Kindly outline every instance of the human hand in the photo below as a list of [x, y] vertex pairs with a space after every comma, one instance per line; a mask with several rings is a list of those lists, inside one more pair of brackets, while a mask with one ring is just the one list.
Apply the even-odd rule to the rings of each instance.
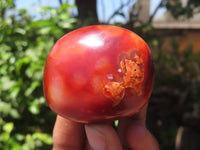
[[117, 129], [113, 129], [112, 122], [103, 123], [87, 124], [82, 124], [71, 121], [60, 116], [58, 116], [54, 127], [53, 136], [53, 150], [159, 150], [159, 146], [156, 140], [152, 135], [145, 127], [147, 104], [140, 112], [135, 115], [131, 117], [120, 119]]

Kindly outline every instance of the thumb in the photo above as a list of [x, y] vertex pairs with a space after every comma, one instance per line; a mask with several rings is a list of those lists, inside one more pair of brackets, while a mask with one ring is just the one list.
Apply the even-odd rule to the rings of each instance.
[[89, 144], [90, 147], [95, 150], [122, 150], [122, 147], [117, 133], [111, 125], [107, 124], [86, 124], [85, 127], [86, 134]]

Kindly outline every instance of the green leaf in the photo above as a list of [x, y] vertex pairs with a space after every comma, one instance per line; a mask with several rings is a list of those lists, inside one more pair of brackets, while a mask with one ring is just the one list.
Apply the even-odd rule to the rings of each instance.
[[42, 28], [46, 26], [47, 27], [51, 26], [52, 24], [53, 26], [52, 22], [51, 22], [48, 20], [36, 20], [38, 21], [34, 21], [30, 23], [30, 27], [35, 28]]
[[17, 82], [11, 89], [10, 87], [10, 96], [12, 99], [16, 99], [20, 91], [20, 88], [18, 84], [17, 86]]
[[46, 34], [50, 33], [51, 29], [51, 27], [49, 25], [48, 27], [44, 27], [39, 30], [38, 31], [39, 34], [46, 35]]
[[152, 42], [155, 46], [158, 46], [159, 42], [157, 39], [153, 39]]
[[24, 57], [22, 58], [17, 61], [16, 67], [16, 71], [19, 75], [20, 74], [22, 66], [30, 63], [30, 58], [28, 57]]
[[22, 35], [25, 35], [26, 34], [26, 30], [22, 28], [17, 28], [16, 27], [15, 32], [20, 34]]
[[38, 81], [33, 81], [35, 82], [32, 82], [30, 87], [25, 91], [25, 96], [27, 96], [31, 95], [34, 90], [42, 84]]
[[29, 109], [29, 110], [32, 114], [36, 115], [40, 113], [39, 105], [34, 101], [30, 104]]
[[8, 133], [12, 133], [10, 132], [12, 131], [14, 127], [14, 123], [13, 122], [9, 122], [7, 123], [3, 126], [3, 130]]
[[69, 3], [65, 3], [61, 5], [62, 6], [57, 9], [59, 11], [57, 12], [62, 12], [63, 10], [67, 10], [69, 8], [74, 8], [75, 6], [76, 5], [67, 4]]
[[10, 140], [9, 139], [10, 145], [13, 147], [9, 150], [21, 150], [21, 144], [15, 141], [14, 140], [14, 139]]
[[19, 141], [23, 141], [25, 138], [26, 137], [22, 134], [19, 133], [15, 134], [15, 138]]
[[34, 133], [33, 136], [34, 139], [38, 139], [45, 143], [46, 144], [51, 145], [53, 143], [52, 140], [52, 136], [48, 134], [44, 133], [41, 133], [37, 132], [39, 133]]
[[4, 143], [7, 142], [10, 137], [10, 134], [8, 132], [4, 132], [1, 134], [1, 138]]
[[119, 120], [115, 120], [114, 123], [115, 127], [117, 127], [119, 123]]
[[[10, 56], [11, 58], [13, 54], [9, 52], [5, 52], [5, 54], [4, 52], [0, 58], [2, 59], [1, 62], [2, 60], [7, 61], [9, 58], [10, 60]], [[1, 50], [1, 49], [0, 48], [0, 50]]]
[[59, 19], [61, 20], [68, 21], [70, 19], [70, 15], [66, 13], [65, 14], [63, 13], [59, 15]]
[[18, 111], [19, 110], [17, 110], [13, 108], [9, 111], [11, 112], [9, 112], [12, 117], [12, 118], [17, 119], [21, 118], [20, 117], [20, 115]]
[[10, 80], [9, 76], [3, 76], [2, 78], [1, 76], [0, 83], [2, 90], [8, 90], [13, 86], [14, 86], [16, 82], [14, 80]]
[[9, 103], [4, 102], [0, 101], [0, 113], [3, 113], [5, 115], [9, 114], [9, 113], [11, 109], [11, 104]]
[[33, 138], [30, 134], [27, 134], [25, 138], [25, 142], [22, 146], [22, 150], [34, 150], [35, 148], [35, 142]]

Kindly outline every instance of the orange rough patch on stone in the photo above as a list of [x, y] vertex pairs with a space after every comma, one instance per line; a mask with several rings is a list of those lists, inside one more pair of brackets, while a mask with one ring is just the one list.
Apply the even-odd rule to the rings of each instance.
[[124, 74], [123, 80], [124, 78], [124, 83], [123, 83], [125, 88], [131, 87], [129, 88], [135, 88], [135, 84], [136, 85], [142, 82], [144, 78], [144, 74], [143, 67], [141, 59], [137, 56], [136, 55], [133, 62], [133, 60], [125, 59], [125, 60], [121, 62], [121, 67]]
[[113, 101], [113, 105], [115, 105], [119, 103], [124, 96], [125, 92], [125, 88], [123, 86], [122, 87], [120, 83], [116, 82], [109, 82], [109, 83], [105, 85], [104, 90], [104, 95], [109, 98]]
[[125, 94], [125, 89], [127, 88], [131, 88], [134, 90], [131, 90], [139, 95], [141, 94], [142, 83], [144, 79], [144, 68], [142, 59], [138, 56], [136, 56], [132, 59], [126, 59], [126, 58], [120, 62], [120, 66], [122, 70], [123, 76], [123, 82], [110, 82], [104, 86], [104, 89], [103, 94], [108, 98], [112, 100], [114, 105], [118, 104], [121, 101]]

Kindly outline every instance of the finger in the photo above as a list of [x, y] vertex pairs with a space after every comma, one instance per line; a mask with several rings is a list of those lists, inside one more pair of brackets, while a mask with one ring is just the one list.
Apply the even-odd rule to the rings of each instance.
[[113, 125], [107, 124], [87, 124], [86, 126], [85, 124], [85, 129], [87, 137], [89, 144], [90, 147], [95, 150], [105, 150], [103, 149], [110, 150], [122, 150], [122, 146], [121, 145], [120, 140], [117, 133], [112, 126]]
[[128, 147], [129, 147], [133, 150], [159, 150], [159, 146], [157, 141], [148, 130], [147, 130], [143, 124], [137, 122], [133, 122], [129, 127], [127, 130], [126, 139], [127, 139]]
[[147, 104], [140, 110], [141, 111], [136, 114], [130, 117], [131, 120], [139, 122], [145, 126], [146, 120], [146, 116], [148, 104]]
[[58, 150], [82, 150], [84, 146], [85, 135], [84, 128], [83, 124], [76, 123], [67, 119], [64, 118], [60, 116], [57, 116], [57, 117], [53, 132], [53, 149]]
[[147, 105], [145, 105], [140, 112], [136, 114], [133, 116], [126, 118], [120, 119], [119, 122], [118, 129], [117, 127], [118, 132], [121, 142], [123, 145], [127, 145], [126, 134], [127, 134], [127, 130], [131, 123], [132, 125], [132, 122], [137, 122], [145, 126], [146, 118]]
[[[156, 140], [152, 135], [145, 127], [146, 115], [147, 109], [147, 105], [143, 107], [143, 108], [140, 112], [135, 115], [128, 118], [122, 119], [119, 122], [118, 131], [121, 142], [124, 147], [124, 149], [144, 150], [149, 149], [147, 150], [151, 150], [151, 146], [154, 150], [157, 150], [158, 148], [158, 144]], [[150, 147], [145, 147], [145, 146], [149, 146]]]

